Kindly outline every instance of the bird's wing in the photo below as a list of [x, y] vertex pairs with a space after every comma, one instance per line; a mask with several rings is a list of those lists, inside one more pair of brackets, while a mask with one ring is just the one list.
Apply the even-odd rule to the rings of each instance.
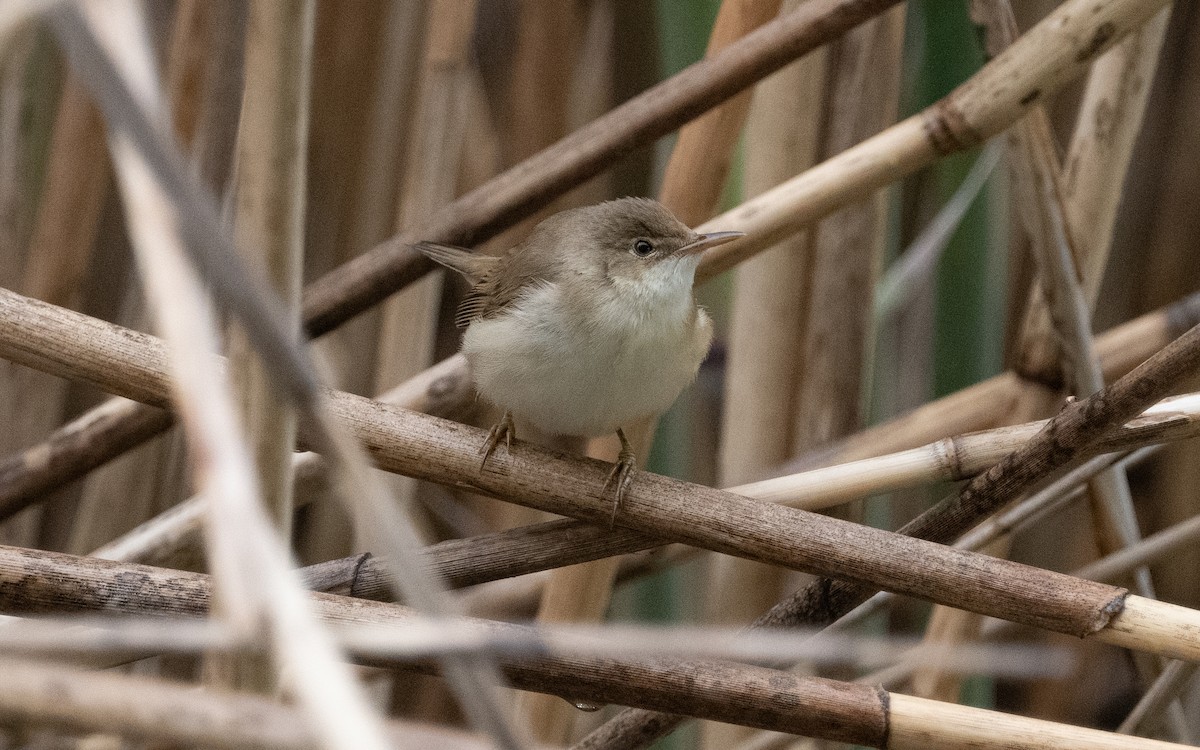
[[455, 325], [464, 329], [473, 320], [494, 312], [509, 301], [498, 299], [497, 294], [506, 294], [496, 271], [501, 262], [500, 258], [476, 253], [454, 246], [429, 242], [417, 242], [412, 247], [437, 263], [461, 274], [472, 282], [472, 288], [460, 303], [455, 316]]
[[528, 287], [530, 280], [511, 273], [505, 274], [496, 273], [497, 269], [493, 269], [474, 285], [458, 306], [455, 317], [455, 325], [464, 329], [474, 320], [492, 317], [501, 313], [521, 295]]
[[558, 260], [550, 256], [544, 257], [524, 251], [524, 247], [519, 245], [503, 257], [489, 256], [453, 246], [429, 242], [414, 243], [414, 248], [434, 261], [467, 277], [473, 285], [456, 310], [455, 325], [463, 329], [475, 320], [499, 315], [533, 285], [555, 281], [561, 271]]

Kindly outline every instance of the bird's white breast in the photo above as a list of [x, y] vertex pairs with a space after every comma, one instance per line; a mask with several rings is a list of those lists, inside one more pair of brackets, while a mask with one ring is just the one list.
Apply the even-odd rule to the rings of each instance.
[[665, 410], [695, 375], [711, 341], [711, 322], [702, 310], [696, 310], [691, 291], [695, 263], [688, 259], [659, 263], [638, 280], [619, 279], [588, 297], [589, 304], [567, 304], [563, 297], [577, 291], [558, 284], [541, 284], [498, 317], [472, 322], [465, 335], [463, 350], [470, 362], [478, 391], [486, 398], [546, 432], [574, 435], [599, 435]]

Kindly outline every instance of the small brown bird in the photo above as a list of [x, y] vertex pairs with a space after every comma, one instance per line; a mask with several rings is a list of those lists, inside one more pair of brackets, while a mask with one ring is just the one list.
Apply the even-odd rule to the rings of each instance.
[[501, 257], [488, 256], [437, 243], [417, 243], [415, 248], [433, 260], [466, 276], [474, 285], [457, 310], [456, 324], [466, 328], [462, 349], [469, 362], [478, 393], [506, 411], [483, 445], [481, 471], [501, 440], [510, 447], [514, 434], [513, 415], [548, 433], [594, 437], [616, 431], [622, 450], [605, 486], [615, 486], [613, 521], [636, 471], [635, 457], [621, 426], [664, 412], [694, 377], [711, 343], [712, 325], [708, 315], [695, 304], [692, 289], [701, 251], [743, 236], [740, 232], [695, 233], [656, 200], [627, 198], [554, 214], [537, 225], [526, 240]]

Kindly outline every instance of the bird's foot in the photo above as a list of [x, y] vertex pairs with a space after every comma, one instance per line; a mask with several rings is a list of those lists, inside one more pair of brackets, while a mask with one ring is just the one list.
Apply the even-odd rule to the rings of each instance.
[[610, 486], [614, 487], [614, 499], [612, 513], [610, 520], [610, 528], [614, 528], [616, 518], [625, 497], [637, 471], [636, 456], [622, 430], [618, 429], [617, 434], [621, 443], [621, 449], [618, 458], [605, 483], [604, 487], [606, 491]]
[[478, 471], [482, 473], [489, 458], [503, 440], [507, 450], [511, 450], [512, 441], [515, 436], [515, 427], [511, 413], [506, 410], [498, 423], [492, 426], [484, 443], [479, 452], [483, 457]]

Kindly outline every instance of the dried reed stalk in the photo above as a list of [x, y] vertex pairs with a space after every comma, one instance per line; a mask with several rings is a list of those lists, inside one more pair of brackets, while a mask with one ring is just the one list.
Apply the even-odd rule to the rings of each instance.
[[[513, 169], [459, 199], [424, 226], [420, 239], [471, 245], [533, 211], [568, 188], [605, 169], [615, 158], [672, 130], [790, 62], [894, 4], [894, 0], [819, 0], [805, 5], [790, 16], [779, 18], [715, 57], [700, 62], [620, 106]], [[430, 270], [429, 262], [408, 248], [404, 238], [394, 238], [311, 285], [306, 293], [306, 319], [310, 332], [318, 336]]]
[[[246, 80], [237, 139], [234, 233], [236, 243], [248, 265], [258, 271], [277, 295], [293, 324], [294, 339], [300, 340], [299, 302], [302, 283], [304, 214], [315, 4], [310, 0], [250, 5], [245, 56]], [[229, 343], [229, 362], [237, 409], [249, 443], [262, 503], [283, 540], [291, 540], [294, 514], [292, 456], [297, 428], [296, 414], [285, 393], [279, 391], [268, 365], [260, 360], [248, 337], [235, 327]], [[269, 693], [275, 686], [271, 667], [261, 654], [214, 654], [205, 665], [214, 684]]]
[[[191, 556], [190, 551], [198, 545], [201, 519], [206, 501], [202, 496], [195, 496], [157, 517], [146, 522], [90, 553], [108, 559], [159, 565]], [[473, 391], [472, 383], [458, 376], [461, 366], [456, 360], [459, 354], [378, 396], [378, 400], [383, 403], [438, 416], [455, 416], [458, 407]], [[295, 471], [298, 478], [325, 474], [326, 468], [323, 458], [315, 453], [305, 452], [294, 455]], [[379, 570], [381, 590], [390, 590], [384, 571]], [[302, 495], [297, 498], [300, 505], [312, 500], [311, 496]]]
[[[802, 327], [807, 309], [797, 301], [808, 267], [809, 234], [802, 232], [741, 265], [735, 277], [724, 391], [718, 475], [724, 487], [756, 478], [793, 456], [791, 407], [798, 384]], [[746, 129], [745, 191], [750, 197], [759, 194], [812, 166], [819, 159], [821, 119], [828, 51], [819, 49], [757, 85]], [[707, 572], [704, 621], [741, 624], [746, 611], [757, 612], [779, 598], [776, 589], [782, 573], [776, 568], [734, 558], [716, 557]], [[789, 0], [784, 12], [794, 10], [802, 0]]]
[[[26, 294], [62, 306], [78, 307], [83, 295], [82, 282], [86, 277], [98, 229], [101, 209], [108, 192], [109, 165], [105, 151], [103, 125], [85, 90], [73, 76], [65, 76], [50, 143], [42, 195], [32, 229], [19, 288]], [[37, 374], [19, 368], [12, 373], [12, 412], [6, 417], [10, 425], [6, 442], [15, 445], [33, 438], [39, 440], [51, 433], [67, 413], [69, 388], [60, 382], [48, 381]], [[78, 496], [60, 494], [25, 522], [32, 527], [36, 523], [42, 546], [65, 549], [66, 537], [77, 508]]]
[[[474, 25], [476, 7], [474, 0], [440, 0], [431, 6], [415, 104], [401, 187], [398, 195], [396, 232], [419, 224], [422, 220], [453, 200], [457, 190], [458, 167], [464, 146], [465, 127], [470, 118], [466, 109], [471, 81], [470, 38]], [[439, 272], [422, 281], [406, 296], [388, 301], [382, 309], [375, 379], [376, 389], [380, 391], [415, 375], [430, 366], [442, 277]]]
[[[250, 266], [259, 268], [295, 321], [295, 335], [299, 339], [299, 305], [303, 259], [303, 236], [310, 86], [315, 6], [311, 0], [250, 6], [245, 58], [246, 81], [238, 139], [235, 240]], [[230, 364], [239, 397], [239, 409], [252, 443], [264, 502], [283, 538], [291, 538], [293, 509], [291, 459], [297, 420], [283, 393], [279, 392], [267, 367], [259, 361], [248, 338], [235, 335], [230, 345]]]
[[[796, 469], [835, 464], [904, 449], [934, 440], [947, 435], [995, 427], [1005, 423], [1005, 419], [1030, 392], [1046, 392], [1046, 387], [1009, 371], [924, 405], [881, 425], [865, 429], [831, 447], [810, 454], [796, 463]], [[1142, 347], [1160, 348], [1200, 322], [1200, 293], [1184, 298], [1157, 313], [1147, 314], [1119, 326], [1096, 339], [1096, 347], [1106, 382], [1122, 376], [1140, 363], [1148, 354]]]
[[[290, 573], [285, 548], [273, 536], [256, 496], [256, 482], [235, 422], [233, 401], [210, 353], [216, 351], [215, 322], [191, 269], [186, 266], [176, 209], [133, 142], [136, 136], [114, 122], [109, 139], [127, 208], [131, 232], [145, 284], [159, 324], [174, 345], [170, 362], [174, 397], [191, 440], [205, 460], [197, 462], [196, 483], [216, 499], [210, 504], [207, 527], [208, 558], [220, 584], [220, 614], [242, 637], [259, 638], [261, 623], [270, 623], [268, 642], [284, 668], [293, 671], [296, 694], [314, 722], [317, 735], [332, 747], [383, 747], [380, 719], [367, 707], [365, 698], [328, 637], [310, 618], [296, 579]], [[86, 59], [86, 34], [105, 47], [124, 79], [141, 83], [136, 95], [149, 112], [162, 113], [153, 77], [152, 55], [144, 44], [117, 53], [114, 43], [122, 36], [140, 38], [140, 20], [132, 3], [109, 15], [74, 16], [69, 12], [56, 14], [55, 21], [71, 53]], [[112, 100], [104, 103], [111, 115]]]

